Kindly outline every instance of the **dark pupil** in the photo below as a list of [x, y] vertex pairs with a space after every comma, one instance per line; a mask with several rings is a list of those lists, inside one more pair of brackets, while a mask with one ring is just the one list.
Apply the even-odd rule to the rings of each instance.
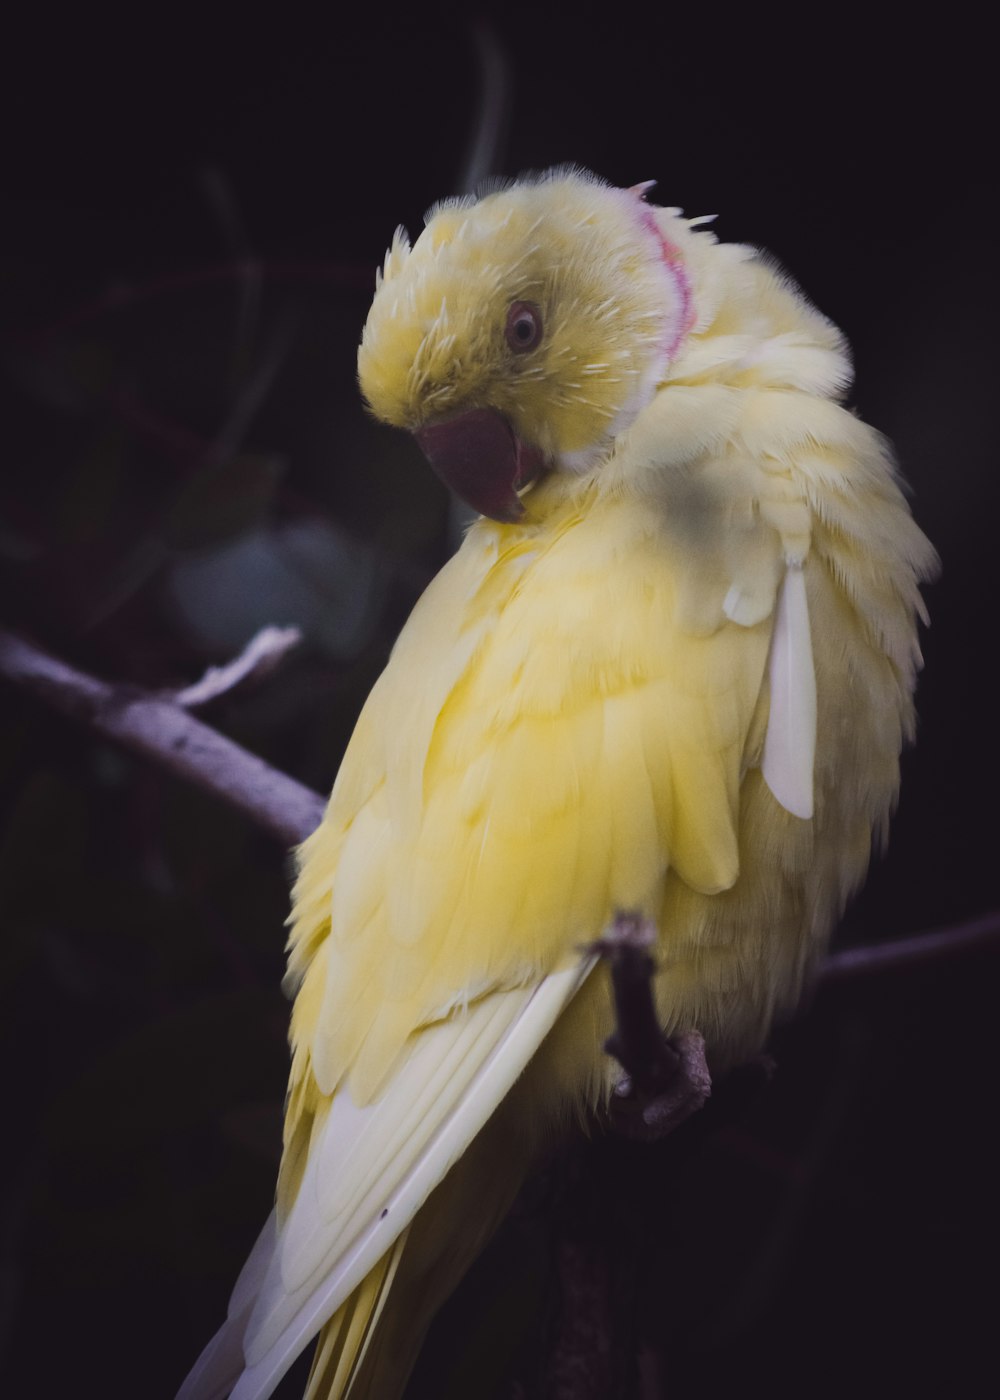
[[530, 317], [524, 316], [515, 321], [515, 334], [520, 343], [526, 343], [533, 337], [534, 331], [534, 324]]

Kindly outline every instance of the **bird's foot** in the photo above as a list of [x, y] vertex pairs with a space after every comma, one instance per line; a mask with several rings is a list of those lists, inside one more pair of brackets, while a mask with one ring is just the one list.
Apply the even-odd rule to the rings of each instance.
[[615, 1132], [633, 1140], [652, 1141], [667, 1136], [689, 1117], [702, 1108], [711, 1094], [712, 1080], [706, 1061], [704, 1039], [699, 1031], [690, 1031], [671, 1039], [664, 1036], [664, 1048], [677, 1058], [671, 1077], [656, 1090], [636, 1086], [631, 1075], [624, 1071], [615, 1085], [608, 1107], [609, 1122]]
[[620, 912], [602, 938], [589, 949], [608, 961], [611, 974], [616, 1025], [604, 1048], [618, 1060], [623, 1072], [614, 1089], [609, 1107], [611, 1125], [623, 1135], [644, 1141], [664, 1137], [705, 1104], [711, 1092], [711, 1076], [706, 1062], [703, 1036], [695, 1029], [669, 1039], [662, 1031], [656, 1010], [652, 985], [654, 963], [651, 952], [656, 940], [655, 926], [639, 914]]

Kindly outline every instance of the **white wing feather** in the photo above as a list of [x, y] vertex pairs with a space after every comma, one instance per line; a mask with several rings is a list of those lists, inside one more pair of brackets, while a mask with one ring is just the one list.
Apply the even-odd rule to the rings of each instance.
[[779, 594], [769, 659], [770, 711], [763, 752], [762, 771], [767, 786], [780, 804], [795, 816], [808, 820], [813, 815], [817, 701], [808, 607], [803, 569], [799, 564], [789, 564]]
[[228, 1307], [226, 1321], [205, 1347], [178, 1392], [176, 1400], [221, 1400], [228, 1395], [245, 1367], [244, 1337], [251, 1312], [274, 1254], [277, 1237], [276, 1213], [272, 1210], [235, 1283]]
[[[467, 1012], [424, 1028], [413, 1037], [405, 1059], [379, 1100], [359, 1109], [344, 1089], [335, 1096], [329, 1115], [313, 1143], [298, 1194], [263, 1271], [264, 1245], [260, 1243], [238, 1282], [228, 1323], [203, 1353], [177, 1400], [204, 1400], [219, 1393], [220, 1375], [209, 1367], [214, 1353], [229, 1355], [237, 1328], [247, 1364], [232, 1393], [232, 1400], [265, 1400], [303, 1349], [388, 1250], [513, 1085], [595, 963], [591, 958], [524, 988], [495, 992], [472, 1004]], [[260, 1286], [248, 1321], [246, 1317], [251, 1273]]]

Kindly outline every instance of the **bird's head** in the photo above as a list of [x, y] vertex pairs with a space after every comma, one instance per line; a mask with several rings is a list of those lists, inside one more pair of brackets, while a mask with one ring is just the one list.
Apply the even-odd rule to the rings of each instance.
[[556, 171], [474, 199], [455, 199], [434, 207], [412, 249], [403, 230], [398, 230], [377, 280], [376, 293], [362, 337], [358, 362], [361, 389], [375, 416], [414, 433], [438, 474], [477, 510], [498, 520], [514, 521], [524, 512], [518, 494], [547, 470], [582, 471], [599, 461], [651, 397], [690, 322], [690, 294], [683, 266], [643, 198], [645, 188], [615, 189], [580, 171]]

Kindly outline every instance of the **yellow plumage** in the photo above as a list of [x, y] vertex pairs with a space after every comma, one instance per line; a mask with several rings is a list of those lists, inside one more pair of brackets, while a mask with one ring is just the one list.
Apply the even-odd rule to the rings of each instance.
[[[615, 1072], [601, 1045], [612, 1024], [607, 978], [579, 955], [619, 908], [643, 909], [659, 927], [657, 997], [666, 1032], [700, 1029], [717, 1070], [760, 1048], [777, 1007], [793, 1002], [846, 899], [859, 884], [897, 796], [899, 749], [912, 734], [920, 581], [933, 570], [934, 553], [912, 520], [880, 438], [837, 402], [851, 376], [843, 339], [765, 259], [579, 172], [560, 172], [434, 211], [414, 249], [396, 235], [358, 354], [362, 389], [376, 414], [423, 437], [442, 474], [482, 475], [491, 501], [505, 454], [535, 453], [518, 503], [507, 480], [498, 519], [480, 518], [418, 604], [360, 718], [321, 826], [301, 850], [290, 950], [293, 1058], [276, 1226], [236, 1292], [230, 1320], [181, 1395], [224, 1393], [246, 1363], [234, 1396], [264, 1396], [308, 1339], [321, 1332], [310, 1395], [391, 1397], [401, 1389], [430, 1316], [496, 1225], [537, 1148], [566, 1122], [605, 1101]], [[512, 321], [524, 305], [535, 342], [525, 348]]]

